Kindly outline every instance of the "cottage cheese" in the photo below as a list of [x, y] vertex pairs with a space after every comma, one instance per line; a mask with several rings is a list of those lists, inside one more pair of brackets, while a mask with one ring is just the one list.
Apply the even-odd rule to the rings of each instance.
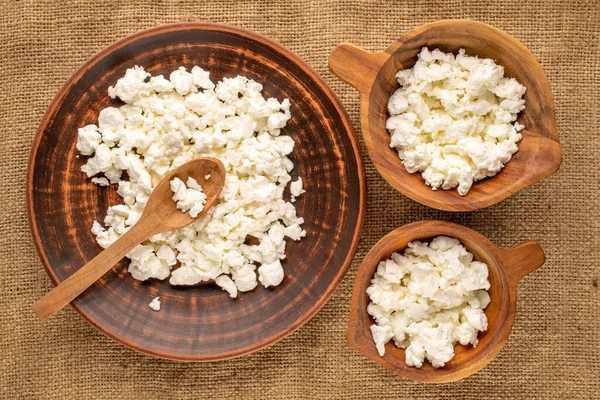
[[[260, 282], [266, 287], [277, 286], [283, 279], [284, 274], [281, 260], [285, 258], [286, 239], [299, 240], [306, 235], [293, 203], [283, 200], [283, 192], [291, 179], [290, 173], [294, 166], [288, 156], [294, 149], [294, 139], [281, 133], [290, 117], [290, 101], [262, 97], [262, 85], [244, 77], [226, 78], [214, 85], [208, 72], [196, 66], [189, 71], [182, 67], [170, 74], [169, 80], [162, 76], [152, 76], [139, 67], [131, 68], [108, 92], [110, 97], [122, 100], [125, 104], [119, 107], [108, 107], [100, 112], [97, 125], [88, 125], [79, 129], [77, 147], [80, 153], [89, 157], [82, 170], [99, 185], [116, 184], [124, 203], [108, 208], [103, 226], [96, 220], [91, 228], [101, 246], [106, 248], [138, 221], [153, 189], [169, 171], [195, 158], [206, 156], [219, 158], [227, 171], [224, 187], [213, 207], [193, 224], [177, 231], [157, 235], [138, 246], [127, 255], [130, 260], [129, 271], [135, 279], [169, 279], [172, 285], [189, 285], [212, 280], [232, 297], [257, 287], [257, 265]], [[203, 202], [198, 181], [170, 182], [179, 207], [197, 215], [202, 210]], [[301, 180], [296, 180], [293, 193], [303, 192]], [[258, 244], [246, 244], [248, 235], [258, 239]], [[127, 172], [128, 180], [120, 178], [123, 171]]]
[[433, 190], [457, 188], [459, 195], [466, 195], [474, 182], [497, 174], [518, 150], [517, 142], [521, 140], [520, 131], [525, 127], [515, 122], [518, 114], [525, 106], [524, 95], [526, 88], [513, 78], [504, 78], [504, 68], [492, 60], [466, 56], [462, 48], [457, 55], [422, 48], [414, 68], [399, 71], [396, 76], [401, 87], [393, 93], [388, 103], [388, 110], [391, 116], [387, 121], [386, 126], [391, 135], [390, 147], [395, 148], [409, 174], [420, 171], [425, 181]]
[[367, 312], [376, 320], [370, 329], [378, 351], [382, 357], [385, 353], [384, 345], [392, 338], [397, 347], [405, 349], [405, 361], [407, 365], [420, 368], [426, 358], [436, 368], [441, 367], [454, 356], [454, 343], [477, 346], [478, 332], [487, 330], [487, 317], [483, 311], [490, 302], [487, 264], [473, 260], [473, 255], [456, 239], [439, 235], [429, 243], [411, 242], [403, 254], [393, 253], [391, 258], [380, 263], [367, 291], [371, 301]]
[[156, 311], [160, 311], [161, 307], [160, 297], [156, 297], [149, 303], [149, 306], [152, 310]]
[[174, 194], [172, 198], [176, 203], [177, 208], [184, 212], [188, 212], [192, 218], [195, 218], [203, 211], [207, 198], [201, 187], [194, 178], [188, 176], [187, 185], [178, 178], [176, 177], [170, 181], [170, 186], [171, 190]]
[[291, 202], [295, 202], [297, 198], [298, 197], [306, 191], [303, 188], [303, 183], [302, 178], [298, 178], [298, 179], [290, 184]]

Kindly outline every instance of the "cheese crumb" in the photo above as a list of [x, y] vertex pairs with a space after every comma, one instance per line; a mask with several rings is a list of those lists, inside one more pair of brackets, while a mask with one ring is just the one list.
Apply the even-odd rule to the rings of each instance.
[[259, 276], [259, 280], [264, 287], [274, 286], [278, 286], [282, 281], [284, 277], [284, 272], [281, 264], [279, 260], [276, 260], [275, 262], [262, 264], [258, 269]]
[[458, 193], [462, 196], [466, 195], [474, 182], [497, 174], [518, 150], [517, 144], [522, 138], [520, 131], [525, 127], [516, 122], [518, 113], [525, 108], [525, 102], [522, 98], [527, 89], [515, 79], [504, 77], [504, 68], [491, 60], [467, 56], [462, 48], [457, 55], [424, 47], [418, 55], [418, 59], [413, 68], [400, 71], [395, 75], [401, 87], [393, 93], [388, 102], [389, 118], [385, 125], [391, 135], [390, 147], [395, 148], [408, 173], [420, 172], [425, 181], [433, 190], [457, 188]]
[[303, 183], [302, 178], [298, 178], [298, 179], [290, 184], [290, 194], [296, 198], [300, 196], [302, 194], [306, 192], [303, 188]]
[[161, 307], [160, 297], [156, 297], [150, 302], [149, 306], [152, 310], [156, 311], [160, 311]]
[[195, 218], [203, 211], [207, 198], [202, 189], [201, 185], [198, 184], [196, 180], [191, 177], [188, 177], [187, 184], [180, 180], [179, 178], [175, 177], [170, 182], [170, 186], [171, 190], [174, 194], [172, 198], [176, 203], [177, 208], [184, 212], [188, 212], [192, 218]]
[[236, 285], [230, 277], [226, 275], [221, 275], [215, 279], [215, 283], [224, 290], [228, 292], [231, 298], [236, 298], [238, 294], [238, 289]]
[[454, 343], [477, 346], [478, 332], [486, 330], [488, 322], [484, 310], [490, 302], [487, 264], [473, 260], [473, 255], [456, 239], [440, 235], [429, 243], [411, 242], [403, 254], [393, 253], [390, 259], [380, 262], [367, 292], [371, 301], [366, 309], [376, 322], [371, 327], [372, 336], [379, 354], [385, 355], [385, 344], [392, 338], [396, 346], [405, 349], [405, 361], [408, 366], [421, 367], [426, 358], [436, 368], [441, 367], [454, 356]]
[[100, 186], [109, 186], [109, 182], [107, 178], [103, 177], [94, 177], [93, 179], [92, 177], [92, 182]]

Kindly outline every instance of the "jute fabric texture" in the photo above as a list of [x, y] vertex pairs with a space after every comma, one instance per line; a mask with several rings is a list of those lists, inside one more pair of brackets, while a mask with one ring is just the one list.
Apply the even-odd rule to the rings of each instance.
[[[600, 104], [600, 1], [557, 1], [351, 1], [162, 1], [77, 1], [2, 1], [0, 16], [0, 315], [0, 398], [5, 399], [183, 399], [195, 398], [234, 399], [587, 399], [600, 398], [600, 271], [599, 212]], [[259, 32], [285, 45], [313, 66], [336, 91], [360, 135], [358, 92], [332, 75], [327, 68], [328, 55], [337, 43], [348, 40], [371, 51], [380, 51], [414, 26], [446, 18], [467, 18], [492, 24], [521, 40], [543, 64], [553, 92], [564, 161], [558, 173], [485, 210], [469, 213], [447, 213], [430, 209], [400, 195], [379, 176], [363, 148], [368, 182], [368, 206], [365, 229], [357, 255], [344, 280], [329, 303], [304, 327], [270, 348], [237, 360], [206, 364], [180, 364], [135, 353], [103, 336], [68, 308], [42, 324], [36, 320], [30, 305], [52, 286], [38, 258], [30, 235], [25, 206], [25, 175], [31, 142], [41, 117], [54, 95], [77, 68], [100, 49], [135, 31], [164, 23], [193, 20], [227, 23]], [[346, 345], [345, 336], [352, 286], [357, 266], [375, 241], [398, 226], [421, 219], [442, 219], [464, 224], [488, 236], [497, 245], [507, 247], [527, 239], [538, 240], [546, 252], [547, 264], [524, 279], [519, 286], [518, 309], [512, 335], [498, 358], [476, 375], [454, 384], [432, 385], [404, 380], [374, 364]]]

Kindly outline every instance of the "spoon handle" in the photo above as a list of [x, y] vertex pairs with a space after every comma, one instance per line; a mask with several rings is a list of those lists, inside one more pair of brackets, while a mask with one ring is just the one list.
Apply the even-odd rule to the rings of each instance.
[[116, 241], [65, 280], [57, 285], [55, 288], [34, 303], [33, 309], [39, 319], [44, 320], [61, 309], [92, 285], [140, 243], [154, 235], [158, 222], [156, 218], [150, 213], [148, 216], [144, 216], [132, 227]]

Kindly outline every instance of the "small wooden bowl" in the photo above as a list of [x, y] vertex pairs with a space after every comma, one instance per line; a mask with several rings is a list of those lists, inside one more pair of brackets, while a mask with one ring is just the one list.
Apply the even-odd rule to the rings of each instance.
[[[284, 47], [258, 34], [225, 25], [204, 23], [181, 23], [162, 26], [139, 32], [116, 43], [98, 53], [73, 75], [53, 100], [42, 120], [33, 144], [27, 176], [27, 205], [32, 234], [42, 262], [54, 284], [60, 283], [101, 251], [90, 229], [94, 220], [103, 221], [108, 206], [123, 202], [113, 185], [105, 189], [94, 185], [80, 169], [86, 157], [76, 158], [77, 128], [97, 121], [100, 109], [121, 104], [107, 95], [107, 89], [135, 65], [142, 66], [153, 75], [168, 75], [180, 66], [191, 67], [198, 65], [209, 71], [214, 82], [241, 74], [262, 83], [265, 97], [290, 98], [292, 117], [284, 131], [295, 140], [296, 146], [290, 157], [295, 166], [291, 178], [303, 177], [306, 191], [295, 203], [299, 215], [305, 219], [306, 238], [286, 246], [285, 278], [279, 287], [266, 289], [260, 285], [253, 292], [241, 294], [235, 301], [215, 285], [189, 288], [172, 287], [167, 281], [139, 282], [127, 272], [128, 261], [123, 261], [72, 302], [73, 307], [92, 325], [111, 338], [135, 350], [158, 357], [181, 361], [214, 361], [242, 356], [270, 345], [302, 326], [327, 302], [342, 279], [355, 254], [364, 222], [366, 190], [362, 157], [351, 122], [333, 92], [320, 76], [304, 62]], [[161, 296], [162, 310], [153, 312], [147, 305], [156, 296]]]
[[[367, 149], [376, 168], [389, 183], [403, 194], [423, 204], [437, 209], [451, 211], [472, 211], [492, 205], [506, 198], [530, 184], [546, 178], [558, 170], [562, 159], [555, 119], [554, 105], [550, 87], [540, 64], [523, 44], [503, 31], [482, 23], [463, 20], [445, 20], [421, 26], [405, 35], [382, 52], [378, 53], [367, 52], [351, 44], [343, 43], [336, 47], [330, 55], [329, 66], [333, 73], [359, 90], [361, 97], [361, 126]], [[468, 55], [493, 59], [505, 67], [505, 75], [516, 79], [527, 88], [525, 95], [526, 107], [517, 120], [525, 126], [519, 150], [496, 176], [475, 183], [466, 196], [460, 196], [455, 189], [434, 191], [424, 183], [420, 173], [408, 174], [395, 149], [390, 148], [390, 135], [385, 126], [388, 117], [387, 106], [390, 96], [399, 86], [395, 76], [398, 70], [410, 68], [415, 64], [418, 54], [422, 47], [437, 48], [445, 52], [456, 52], [463, 47]]]
[[[501, 249], [492, 244], [485, 236], [466, 227], [445, 221], [421, 221], [406, 225], [391, 232], [380, 240], [368, 253], [359, 268], [355, 282], [347, 338], [350, 345], [376, 362], [404, 377], [421, 381], [441, 383], [456, 381], [471, 375], [484, 367], [498, 355], [510, 335], [516, 311], [516, 298], [518, 282], [526, 275], [544, 264], [544, 252], [536, 241], [527, 241], [507, 249]], [[479, 334], [479, 342], [476, 348], [455, 345], [455, 355], [443, 368], [435, 369], [426, 361], [421, 368], [408, 367], [405, 363], [405, 352], [390, 342], [386, 344], [384, 357], [379, 356], [369, 328], [374, 322], [367, 312], [367, 307], [370, 301], [366, 291], [370, 284], [380, 261], [388, 259], [393, 252], [401, 252], [412, 240], [427, 241], [441, 235], [457, 238], [473, 254], [475, 259], [488, 265], [490, 286], [489, 293], [491, 301], [485, 311], [488, 321], [488, 330]]]

